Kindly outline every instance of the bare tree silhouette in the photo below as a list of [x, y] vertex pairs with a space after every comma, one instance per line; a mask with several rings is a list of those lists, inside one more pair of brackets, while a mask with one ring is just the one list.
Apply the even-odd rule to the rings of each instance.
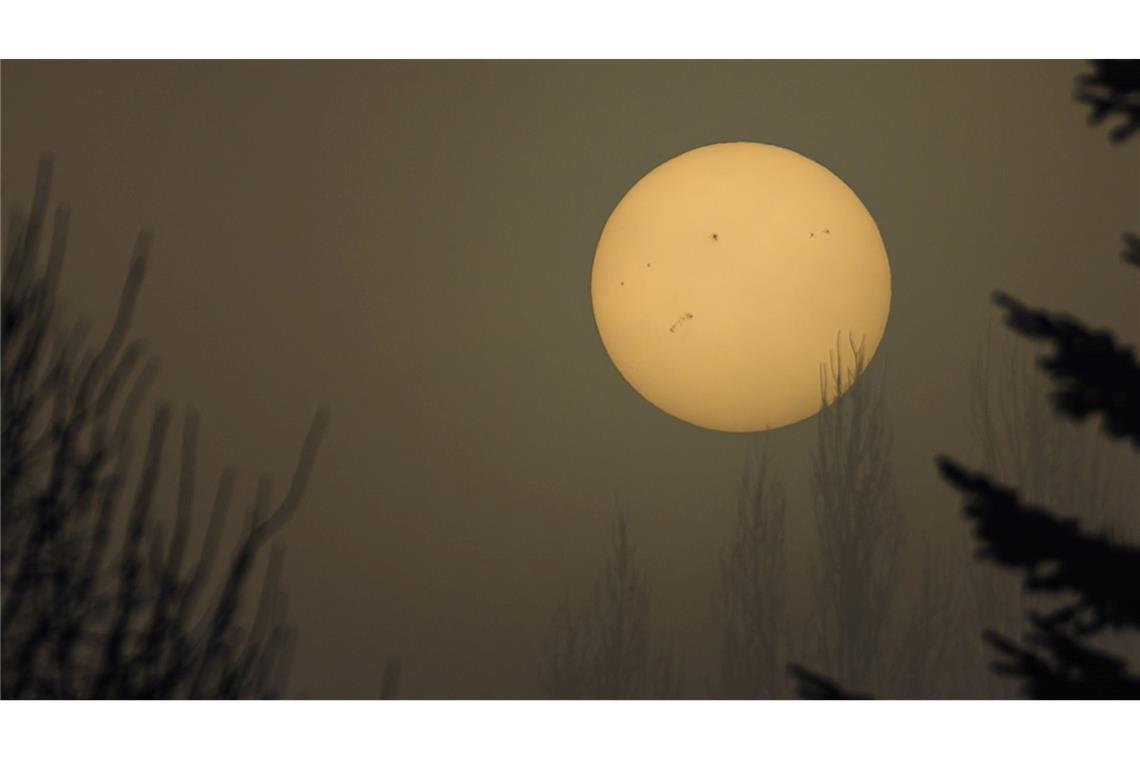
[[723, 697], [735, 699], [769, 699], [784, 697], [787, 681], [783, 671], [787, 648], [785, 633], [787, 623], [785, 526], [786, 496], [782, 482], [769, 471], [767, 444], [761, 446], [753, 442], [738, 496], [734, 532], [721, 564], [720, 610], [722, 631], [722, 645], [720, 665], [720, 690]]
[[[1032, 357], [1010, 336], [1006, 340], [990, 338], [975, 363], [971, 387], [970, 431], [973, 441], [982, 454], [980, 463], [988, 472], [1005, 481], [1015, 483], [1029, 498], [1042, 501], [1073, 503], [1079, 494], [1083, 516], [1091, 520], [1106, 523], [1116, 516], [1118, 506], [1112, 498], [1112, 485], [1099, 442], [1068, 422], [1057, 418], [1048, 407], [1048, 387], [1045, 379], [1032, 362]], [[996, 352], [1003, 360], [996, 367], [993, 357]]]
[[[1030, 632], [1021, 643], [991, 628], [984, 637], [1003, 657], [992, 665], [996, 673], [1017, 678], [1025, 695], [1038, 698], [1140, 698], [1140, 678], [1130, 673], [1124, 659], [1099, 647], [1094, 638], [1108, 628], [1140, 633], [1140, 590], [1134, 580], [1140, 576], [1140, 550], [1104, 534], [1090, 533], [1076, 519], [1059, 517], [1043, 507], [1029, 504], [1015, 491], [944, 458], [939, 461], [943, 476], [966, 497], [965, 514], [974, 526], [982, 559], [1023, 572], [1025, 591], [1052, 603], [1050, 611], [1029, 613]], [[1040, 360], [1040, 366], [1056, 385], [1051, 399], [1058, 413], [1077, 420], [1100, 415], [1103, 431], [1111, 437], [1124, 438], [1140, 449], [1140, 369], [1131, 350], [1118, 345], [1109, 331], [1092, 331], [1074, 318], [1027, 307], [999, 292], [994, 299], [1006, 312], [1006, 323], [1021, 335], [1050, 343], [1054, 353]], [[1125, 262], [1136, 263], [1135, 236], [1125, 236]]]
[[543, 648], [540, 682], [547, 696], [557, 699], [665, 699], [677, 696], [679, 688], [670, 654], [652, 651], [649, 615], [650, 594], [630, 543], [624, 515], [618, 513], [612, 533], [610, 554], [594, 588], [591, 603], [576, 612], [567, 594], [555, 613], [550, 632]]
[[968, 599], [966, 580], [952, 570], [952, 563], [945, 554], [938, 553], [928, 544], [921, 547], [920, 569], [916, 576], [916, 586], [911, 597], [899, 601], [896, 654], [885, 689], [895, 698], [911, 699], [946, 698], [975, 694], [972, 676], [977, 669], [975, 652], [971, 646], [976, 637], [962, 630], [962, 611]]
[[318, 413], [302, 445], [299, 461], [285, 495], [274, 504], [269, 476], [263, 477], [236, 546], [226, 561], [218, 557], [236, 480], [229, 470], [220, 477], [205, 535], [196, 551], [190, 548], [199, 416], [188, 410], [181, 425], [181, 463], [172, 528], [167, 530], [157, 523], [157, 493], [172, 410], [158, 404], [137, 460], [136, 420], [158, 367], [141, 341], [127, 339], [152, 235], [141, 232], [113, 326], [101, 345], [88, 345], [83, 324], [67, 325], [57, 303], [56, 291], [68, 237], [69, 210], [56, 210], [46, 264], [39, 256], [49, 205], [52, 164], [42, 159], [31, 210], [8, 214], [2, 301], [2, 568], [2, 692], [4, 698], [82, 698], [269, 697], [283, 693], [296, 635], [284, 620], [286, 597], [279, 583], [283, 557], [280, 547], [271, 549], [258, 602], [252, 610], [244, 602], [266, 547], [299, 506], [328, 417]]
[[[1104, 451], [1095, 437], [1054, 415], [1049, 408], [1047, 381], [1033, 364], [1031, 355], [1011, 336], [1004, 333], [998, 339], [989, 334], [972, 371], [970, 417], [971, 439], [980, 452], [980, 465], [1000, 481], [1015, 484], [1026, 497], [1041, 503], [1073, 505], [1084, 519], [1099, 526], [1110, 526], [1120, 515], [1122, 505], [1116, 497]], [[1026, 598], [1018, 575], [1001, 566], [988, 563], [970, 563], [969, 574], [978, 619], [1003, 635], [1017, 640], [1027, 632], [1030, 600]], [[1014, 696], [1009, 679], [992, 678], [978, 685], [988, 697]]]
[[[1111, 632], [1140, 635], [1140, 549], [1104, 532], [1093, 532], [1081, 525], [1081, 519], [1062, 517], [984, 476], [941, 456], [937, 463], [944, 478], [963, 495], [965, 517], [972, 524], [981, 559], [1022, 573], [1024, 591], [1049, 608], [1028, 612], [1029, 633], [1018, 641], [990, 628], [982, 636], [998, 657], [990, 665], [996, 673], [1014, 680], [1024, 695], [1033, 698], [1140, 698], [1140, 677], [1131, 672], [1124, 658], [1105, 649], [1102, 635]], [[1093, 330], [1071, 316], [1028, 307], [1003, 292], [993, 298], [1004, 311], [1006, 324], [1021, 336], [1046, 343], [1053, 353], [1038, 360], [1038, 367], [1052, 383], [1051, 403], [1056, 413], [1079, 422], [1100, 416], [1102, 433], [1140, 448], [1140, 367], [1131, 348], [1120, 345], [1108, 330]], [[1135, 107], [1135, 94], [1140, 88], [1140, 62], [1096, 62], [1097, 74], [1078, 79], [1079, 85], [1107, 88], [1111, 94], [1091, 96], [1079, 89], [1077, 98], [1094, 104], [1094, 122], [1112, 110], [1124, 111], [1128, 122], [1111, 137], [1122, 142], [1140, 127], [1140, 112]], [[841, 686], [794, 668], [802, 694], [835, 697], [845, 695]], [[1140, 267], [1140, 238], [1125, 233], [1123, 260]], [[1071, 495], [1080, 502], [1095, 498], [1095, 490]]]
[[[966, 497], [965, 512], [981, 545], [980, 554], [995, 564], [1023, 571], [1026, 591], [1053, 600], [1054, 610], [1028, 613], [1030, 631], [1021, 644], [1000, 632], [988, 629], [984, 638], [1005, 658], [992, 664], [996, 672], [1017, 679], [1024, 694], [1037, 698], [1140, 697], [1140, 682], [1122, 658], [1097, 648], [1092, 638], [1108, 628], [1140, 633], [1140, 595], [1135, 584], [1140, 568], [1140, 551], [1108, 533], [1091, 533], [1075, 519], [1063, 519], [1040, 507], [1027, 505], [1018, 493], [943, 458], [939, 461], [944, 477]], [[999, 292], [994, 299], [1006, 312], [1006, 323], [1021, 336], [1050, 344], [1054, 354], [1037, 362], [1054, 387], [1050, 399], [1056, 412], [1078, 422], [1100, 415], [1103, 432], [1111, 438], [1123, 438], [1140, 449], [1140, 369], [1131, 349], [1119, 345], [1108, 330], [1091, 330], [1073, 317], [1026, 307], [1010, 296]], [[1128, 60], [1092, 61], [1093, 72], [1077, 78], [1076, 100], [1090, 105], [1090, 124], [1117, 117], [1118, 124], [1110, 133], [1110, 141], [1121, 144], [1140, 130], [1140, 63]], [[1064, 474], [1069, 490], [1044, 492], [1014, 480], [1031, 501], [1076, 505], [1082, 518], [1104, 527], [1103, 498], [1095, 478], [1081, 480], [1071, 469]], [[1124, 233], [1123, 261], [1140, 268], [1140, 237]], [[1008, 476], [988, 461], [986, 468], [1000, 479]], [[1035, 437], [1029, 437], [1029, 448], [1039, 444]], [[1058, 603], [1057, 594], [1070, 597]]]
[[865, 350], [849, 338], [850, 366], [843, 360], [844, 349], [837, 340], [836, 352], [821, 370], [821, 394], [823, 405], [818, 417], [817, 440], [812, 460], [812, 493], [819, 554], [812, 571], [813, 587], [812, 634], [816, 658], [841, 681], [866, 689], [878, 686], [888, 667], [890, 623], [900, 581], [898, 574], [903, 530], [891, 469], [891, 438], [886, 421], [882, 388], [865, 376]]

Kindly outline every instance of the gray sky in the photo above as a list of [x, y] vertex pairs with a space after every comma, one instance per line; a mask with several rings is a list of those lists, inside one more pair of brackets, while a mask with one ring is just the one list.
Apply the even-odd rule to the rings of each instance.
[[[71, 244], [62, 287], [69, 312], [108, 324], [139, 224], [153, 224], [158, 235], [135, 327], [164, 364], [159, 396], [202, 409], [202, 479], [213, 479], [225, 462], [238, 465], [247, 493], [261, 470], [286, 478], [314, 409], [330, 404], [333, 420], [303, 509], [284, 532], [292, 616], [302, 633], [292, 686], [310, 696], [375, 697], [387, 654], [404, 656], [404, 696], [527, 696], [537, 694], [536, 652], [562, 592], [584, 593], [601, 562], [614, 500], [625, 509], [654, 590], [655, 625], [685, 657], [692, 684], [699, 688], [716, 654], [713, 614], [718, 556], [729, 530], [735, 490], [750, 437], [697, 429], [657, 411], [628, 387], [606, 357], [593, 323], [588, 286], [594, 246], [609, 212], [633, 183], [664, 160], [703, 144], [746, 139], [789, 147], [827, 166], [855, 191], [878, 222], [893, 268], [893, 308], [875, 369], [885, 375], [896, 444], [895, 476], [913, 534], [939, 540], [961, 529], [954, 500], [931, 467], [936, 452], [970, 454], [966, 428], [968, 366], [996, 313], [988, 299], [995, 287], [1110, 327], [1135, 344], [1140, 317], [1138, 280], [1121, 276], [1119, 233], [1136, 228], [1140, 206], [1140, 140], [1115, 148], [1070, 97], [1081, 63], [818, 62], [4, 63], [2, 157], [5, 200], [29, 198], [39, 151], [56, 153], [56, 199], [73, 205]], [[770, 433], [773, 457], [789, 483], [793, 558], [812, 552], [805, 486], [814, 422]]]

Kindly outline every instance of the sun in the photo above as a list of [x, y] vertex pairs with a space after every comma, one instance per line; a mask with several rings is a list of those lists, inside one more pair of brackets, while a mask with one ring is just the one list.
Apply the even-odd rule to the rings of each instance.
[[862, 340], [868, 363], [883, 337], [890, 307], [891, 275], [885, 247], [873, 218], [852, 190], [825, 167], [791, 150], [758, 143], [722, 143], [694, 149], [657, 166], [628, 192], [610, 215], [597, 245], [591, 283], [595, 320], [605, 349], [619, 372], [644, 398], [667, 413], [695, 425], [720, 431], [743, 432], [779, 428], [813, 416], [821, 408], [820, 372], [840, 334]]

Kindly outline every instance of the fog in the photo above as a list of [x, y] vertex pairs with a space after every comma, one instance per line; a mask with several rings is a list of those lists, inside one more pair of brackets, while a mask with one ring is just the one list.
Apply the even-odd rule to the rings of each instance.
[[[770, 629], [783, 658], [831, 674], [855, 689], [905, 696], [1009, 696], [1016, 689], [987, 672], [977, 589], [1018, 581], [1005, 571], [977, 569], [959, 496], [934, 466], [937, 454], [993, 469], [978, 427], [978, 387], [994, 393], [995, 418], [1012, 410], [1008, 388], [1044, 403], [1048, 386], [1025, 379], [1036, 347], [1008, 333], [990, 295], [1000, 289], [1031, 305], [1072, 313], [1135, 346], [1140, 325], [1140, 279], [1121, 269], [1120, 235], [1136, 228], [1140, 197], [1140, 139], [1114, 145], [1072, 95], [1079, 62], [5, 62], [1, 74], [3, 202], [30, 204], [41, 154], [54, 155], [53, 201], [71, 206], [71, 230], [58, 298], [67, 318], [85, 317], [96, 336], [110, 328], [140, 226], [156, 232], [131, 330], [162, 364], [152, 395], [174, 405], [173, 442], [185, 407], [200, 409], [196, 524], [206, 521], [213, 484], [226, 464], [236, 467], [238, 500], [252, 500], [258, 474], [269, 471], [282, 492], [316, 410], [328, 407], [331, 416], [301, 505], [273, 541], [285, 549], [281, 581], [298, 638], [287, 696], [376, 699], [393, 656], [401, 662], [397, 696], [409, 698], [535, 698], [549, 695], [553, 619], [567, 593], [572, 611], [588, 603], [608, 558], [619, 513], [646, 591], [649, 658], [668, 655], [672, 696], [725, 697], [723, 565], [735, 534], [742, 477], [762, 451], [785, 492], [780, 622]], [[660, 412], [626, 384], [605, 353], [593, 321], [589, 285], [594, 246], [610, 212], [633, 183], [661, 162], [699, 145], [740, 140], [787, 146], [828, 167], [856, 192], [878, 224], [890, 259], [893, 298], [885, 336], [862, 384], [881, 400], [882, 449], [891, 514], [854, 535], [878, 557], [897, 551], [897, 564], [868, 571], [855, 594], [890, 597], [879, 628], [876, 600], [844, 599], [857, 610], [826, 617], [816, 570], [835, 566], [812, 464], [826, 420], [818, 417], [769, 433], [742, 435], [699, 429]], [[1108, 492], [1088, 518], [1127, 534], [1135, 529], [1136, 459], [1126, 445], [1048, 413], [1038, 429], [1011, 412], [1013, 431], [1058, 442], [1053, 459], [1005, 472], [1036, 499], [1057, 494], [1049, 462], [1095, 462]], [[766, 696], [792, 696], [793, 684], [783, 676]], [[174, 494], [175, 478], [164, 475], [159, 492]]]

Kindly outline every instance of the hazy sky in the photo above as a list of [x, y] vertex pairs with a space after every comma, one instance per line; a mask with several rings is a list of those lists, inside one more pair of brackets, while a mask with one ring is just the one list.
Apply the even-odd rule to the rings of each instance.
[[[789, 147], [827, 166], [856, 192], [876, 220], [891, 258], [893, 298], [886, 336], [874, 363], [887, 382], [899, 494], [915, 535], [941, 536], [961, 529], [954, 500], [930, 464], [938, 451], [969, 455], [966, 424], [968, 368], [995, 313], [988, 299], [995, 287], [1109, 327], [1134, 344], [1140, 324], [1140, 287], [1118, 265], [1119, 233], [1137, 227], [1140, 204], [1140, 140], [1115, 148], [1071, 98], [1078, 63], [824, 62], [4, 63], [1, 74], [4, 201], [30, 198], [37, 155], [47, 149], [57, 157], [55, 198], [73, 206], [71, 243], [62, 286], [69, 313], [108, 324], [139, 225], [152, 224], [158, 235], [134, 330], [163, 362], [158, 396], [202, 410], [202, 489], [227, 462], [238, 466], [247, 493], [261, 470], [286, 478], [314, 409], [331, 405], [332, 423], [303, 509], [283, 533], [291, 611], [301, 635], [292, 687], [308, 696], [377, 696], [386, 655], [404, 656], [403, 696], [525, 696], [537, 694], [537, 651], [562, 592], [584, 593], [602, 561], [614, 500], [625, 509], [654, 590], [655, 625], [686, 659], [692, 685], [700, 686], [716, 650], [713, 614], [718, 556], [730, 530], [734, 494], [750, 437], [696, 429], [656, 410], [628, 387], [606, 357], [594, 326], [588, 287], [594, 247], [608, 214], [633, 183], [663, 161], [702, 144], [746, 139]], [[770, 434], [773, 458], [789, 482], [793, 556], [810, 546], [804, 483], [815, 426], [811, 420]]]

